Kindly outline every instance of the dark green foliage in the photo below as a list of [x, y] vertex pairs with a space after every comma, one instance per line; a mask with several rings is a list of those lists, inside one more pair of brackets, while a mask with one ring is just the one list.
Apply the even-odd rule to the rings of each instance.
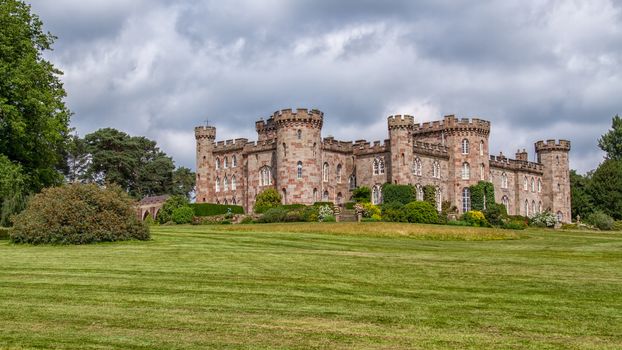
[[109, 241], [114, 241], [134, 239], [145, 240], [149, 239], [149, 229], [137, 218], [133, 200], [119, 188], [111, 186], [106, 189], [100, 188], [95, 185], [74, 184], [60, 187], [50, 188], [44, 190], [30, 201], [26, 210], [16, 216], [14, 227], [11, 233], [11, 240], [16, 243], [47, 244], [82, 244]]
[[602, 211], [617, 220], [622, 219], [622, 160], [607, 159], [594, 171], [588, 188], [590, 194], [594, 201], [594, 207]]
[[423, 201], [415, 201], [407, 204], [403, 207], [405, 217], [407, 222], [414, 223], [420, 223], [433, 224], [438, 223], [438, 214], [434, 206], [427, 202]]
[[255, 213], [262, 213], [271, 208], [275, 208], [281, 205], [282, 200], [281, 196], [276, 189], [270, 188], [263, 191], [257, 195], [254, 210]]
[[504, 204], [492, 203], [487, 208], [483, 213], [486, 219], [491, 225], [496, 226], [502, 226], [507, 220], [507, 210]]
[[471, 202], [471, 206], [473, 210], [481, 211], [488, 207], [489, 205], [493, 205], [495, 202], [495, 196], [494, 187], [492, 183], [484, 181], [479, 181], [476, 185], [470, 186]]
[[270, 208], [266, 210], [263, 214], [257, 221], [259, 223], [271, 223], [286, 222], [288, 211], [287, 209], [280, 207], [273, 207], [275, 208]]
[[585, 221], [601, 230], [612, 230], [614, 226], [614, 221], [612, 217], [601, 211], [597, 210], [589, 215]]
[[582, 218], [586, 218], [594, 209], [593, 199], [589, 193], [590, 175], [585, 176], [577, 174], [576, 170], [571, 170], [570, 173], [571, 199], [571, 208], [572, 218], [576, 219], [578, 215]]
[[333, 202], [316, 202], [312, 205], [318, 207], [327, 205], [331, 208], [335, 207]]
[[44, 187], [60, 184], [63, 178], [58, 171], [62, 166], [64, 150], [69, 131], [70, 112], [63, 101], [66, 94], [60, 79], [62, 72], [44, 59], [44, 51], [51, 50], [55, 37], [43, 31], [43, 25], [39, 17], [30, 12], [30, 6], [21, 1], [13, 0], [2, 0], [0, 4], [0, 152], [13, 162], [20, 164], [25, 183], [25, 193], [39, 192]]
[[606, 157], [609, 159], [622, 161], [622, 119], [617, 115], [612, 118], [612, 129], [606, 133], [598, 140], [598, 144], [601, 149], [606, 152]]
[[25, 207], [25, 191], [26, 191], [24, 178], [21, 166], [12, 162], [5, 156], [0, 154], [0, 226], [9, 226], [10, 222], [10, 216], [21, 212]]
[[348, 209], [354, 209], [354, 207], [356, 203], [354, 202], [346, 202], [344, 205], [345, 208]]
[[336, 220], [335, 216], [329, 215], [323, 218], [322, 222], [336, 222]]
[[173, 171], [172, 176], [172, 188], [169, 194], [178, 195], [183, 195], [189, 198], [191, 193], [194, 189], [196, 180], [196, 174], [188, 168], [184, 167], [179, 167]]
[[160, 224], [164, 224], [173, 221], [173, 213], [175, 209], [189, 205], [187, 198], [184, 196], [178, 195], [176, 196], [172, 196], [168, 198], [156, 215], [156, 219]]
[[356, 203], [371, 202], [371, 190], [370, 188], [365, 186], [361, 186], [353, 190], [352, 195], [352, 200], [356, 202]]
[[187, 224], [192, 222], [194, 214], [194, 209], [187, 205], [186, 206], [182, 206], [174, 209], [172, 213], [172, 221], [176, 223], [177, 224]]
[[194, 203], [189, 205], [194, 209], [194, 215], [198, 217], [202, 217], [219, 215], [226, 214], [230, 212], [234, 214], [244, 214], [243, 206], [234, 205], [230, 205], [207, 203]]
[[250, 216], [245, 216], [240, 222], [240, 224], [249, 224], [253, 223], [253, 218]]
[[9, 239], [10, 228], [2, 227], [0, 227], [0, 240], [5, 240]]
[[511, 221], [518, 221], [522, 222], [525, 226], [529, 226], [530, 222], [530, 218], [524, 216], [518, 215], [511, 215], [507, 217]]
[[436, 208], [436, 187], [432, 185], [426, 185], [422, 187], [423, 193], [423, 200], [429, 203], [434, 207]]
[[473, 226], [472, 224], [466, 221], [460, 220], [450, 220], [452, 221], [447, 221], [446, 224], [452, 226]]
[[306, 205], [302, 204], [289, 204], [285, 205], [282, 205], [280, 206], [288, 210], [294, 210], [301, 209], [306, 207]]
[[518, 230], [522, 230], [526, 229], [528, 225], [522, 220], [520, 220], [512, 219], [503, 225], [502, 228], [507, 229]]
[[317, 222], [319, 219], [319, 206], [308, 206], [306, 207], [300, 211], [301, 215], [302, 221], [309, 222]]
[[403, 204], [399, 202], [392, 202], [383, 204], [381, 209], [382, 213], [382, 220], [390, 222], [407, 222]]
[[400, 185], [387, 183], [382, 186], [382, 190], [383, 202], [388, 203], [399, 202], [397, 203], [405, 204], [409, 203], [415, 200], [414, 191], [414, 187], [410, 185]]

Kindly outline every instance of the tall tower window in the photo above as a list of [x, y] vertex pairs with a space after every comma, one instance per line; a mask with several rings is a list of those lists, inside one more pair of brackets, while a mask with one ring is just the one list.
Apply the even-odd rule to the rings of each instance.
[[318, 200], [318, 192], [317, 188], [314, 188], [313, 191], [313, 202], [317, 202]]
[[302, 132], [299, 128], [297, 131], [297, 139], [300, 140], [301, 140], [302, 136]]
[[525, 216], [529, 216], [530, 212], [529, 214], [529, 204], [528, 200], [525, 200], [524, 206]]
[[354, 174], [350, 176], [349, 181], [349, 189], [353, 190], [354, 189], [356, 188], [356, 174], [355, 176]]
[[228, 191], [229, 187], [229, 184], [227, 176], [225, 176], [223, 180], [223, 185], [224, 191]]
[[542, 182], [540, 178], [538, 178], [537, 187], [539, 194], [542, 190]]
[[283, 152], [283, 156], [286, 157], [287, 155], [287, 148], [285, 143], [282, 143]]
[[420, 158], [418, 157], [417, 156], [414, 160], [413, 165], [413, 174], [417, 176], [421, 176], [422, 174], [422, 163]]
[[215, 187], [215, 192], [220, 192], [220, 178], [218, 177], [216, 178]]
[[528, 191], [528, 179], [526, 175], [524, 178], [524, 181], [523, 186], [525, 191]]
[[261, 186], [265, 186], [270, 185], [272, 184], [272, 180], [271, 171], [269, 167], [265, 166], [260, 169], [260, 182]]
[[224, 169], [228, 168], [228, 159], [229, 158], [225, 157], [223, 163], [223, 167]]
[[323, 180], [324, 182], [328, 182], [329, 174], [329, 166], [327, 162], [326, 161], [323, 165]]
[[502, 198], [502, 203], [506, 208], [508, 215], [509, 213], [509, 199], [507, 195], [504, 195]]
[[237, 165], [237, 159], [236, 155], [233, 155], [232, 158], [232, 167], [236, 167]]
[[303, 165], [302, 161], [298, 161], [297, 164], [297, 177], [298, 179], [302, 179], [302, 175]]
[[468, 154], [469, 152], [469, 143], [468, 139], [463, 139], [462, 142], [462, 154]]
[[480, 141], [479, 146], [479, 152], [480, 156], [483, 156], [484, 154], [484, 141]]
[[463, 180], [469, 180], [470, 178], [470, 166], [468, 162], [464, 162], [462, 165], [462, 171], [461, 176]]
[[503, 189], [507, 189], [508, 187], [508, 178], [506, 173], [504, 171], [501, 176], [501, 188]]
[[336, 177], [337, 183], [341, 183], [342, 173], [342, 165], [340, 164], [338, 164], [336, 168]]
[[440, 177], [440, 164], [438, 161], [434, 161], [432, 168], [432, 174], [433, 178], [435, 178], [439, 179]]
[[372, 203], [376, 205], [381, 203], [382, 197], [381, 190], [380, 186], [376, 185], [375, 185], [372, 190]]
[[531, 191], [534, 192], [536, 191], [535, 185], [535, 181], [533, 177], [531, 179]]
[[236, 178], [234, 174], [231, 179], [231, 190], [235, 191], [237, 187], [236, 180]]
[[217, 157], [216, 159], [215, 166], [216, 170], [219, 170], [221, 166], [221, 163], [220, 158]]
[[464, 187], [466, 188], [463, 188], [462, 195], [463, 213], [465, 213], [471, 209], [471, 202], [470, 191], [468, 187]]
[[480, 180], [485, 180], [485, 166], [482, 162], [482, 164], [480, 164]]

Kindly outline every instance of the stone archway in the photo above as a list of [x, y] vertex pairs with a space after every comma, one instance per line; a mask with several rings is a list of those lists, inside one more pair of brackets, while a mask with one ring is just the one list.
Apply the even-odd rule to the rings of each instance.
[[160, 196], [144, 197], [137, 205], [137, 215], [139, 219], [144, 221], [149, 214], [155, 221], [157, 214], [164, 204], [169, 197], [168, 195], [164, 195]]

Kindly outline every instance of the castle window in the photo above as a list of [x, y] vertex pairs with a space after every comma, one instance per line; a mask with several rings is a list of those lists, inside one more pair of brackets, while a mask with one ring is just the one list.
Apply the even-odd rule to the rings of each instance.
[[342, 173], [342, 165], [340, 164], [338, 164], [336, 168], [336, 177], [337, 183], [341, 183]]
[[282, 143], [283, 151], [283, 156], [286, 157], [287, 155], [287, 148], [285, 143]]
[[374, 175], [378, 175], [379, 173], [379, 163], [378, 159], [374, 159], [373, 164], [373, 173]]
[[556, 162], [558, 166], [560, 164], [560, 160], [558, 154], [556, 157]]
[[509, 199], [507, 195], [504, 195], [502, 198], [501, 203], [502, 201], [502, 203], [506, 208], [507, 213], [509, 214]]
[[537, 213], [536, 210], [536, 203], [534, 199], [531, 204], [531, 211], [532, 215], [535, 215]]
[[462, 142], [462, 154], [468, 154], [469, 152], [469, 141], [467, 139], [463, 139]]
[[343, 197], [343, 196], [341, 192], [340, 191], [337, 195], [336, 199], [336, 203], [340, 205], [341, 203], [342, 205]]
[[420, 158], [418, 157], [417, 156], [414, 160], [413, 165], [413, 174], [417, 176], [421, 176], [422, 174], [422, 163]]
[[542, 202], [538, 202], [537, 211], [539, 213], [543, 212], [542, 211]]
[[354, 174], [350, 176], [349, 181], [349, 189], [352, 190], [356, 188], [356, 177]]
[[313, 145], [313, 155], [315, 158], [316, 154], [316, 149], [317, 143], [314, 142]]
[[380, 186], [376, 185], [375, 185], [372, 190], [372, 200], [373, 204], [377, 205], [381, 203], [382, 197], [381, 190]]
[[463, 213], [467, 213], [466, 212], [471, 210], [471, 203], [470, 190], [468, 187], [464, 187], [462, 193], [462, 199]]
[[526, 175], [524, 178], [524, 182], [523, 186], [525, 191], [528, 191], [528, 179]]
[[224, 205], [228, 205], [228, 202], [226, 198], [224, 200]]
[[542, 182], [540, 178], [539, 177], [537, 184], [537, 188], [539, 193], [541, 192], [542, 188]]
[[297, 130], [297, 138], [299, 141], [302, 137], [302, 132], [299, 128], [299, 130]]
[[232, 197], [232, 204], [236, 205], [237, 203], [237, 202], [235, 197]]
[[226, 175], [223, 180], [223, 185], [224, 191], [228, 191], [229, 187], [228, 177], [227, 179]]
[[324, 182], [328, 182], [329, 174], [329, 166], [327, 162], [326, 161], [323, 165], [323, 180]]
[[416, 189], [416, 200], [419, 201], [423, 201], [424, 197], [423, 189], [421, 185], [419, 184], [418, 183], [415, 187]]
[[324, 191], [323, 194], [322, 200], [325, 202], [328, 202], [329, 198], [329, 193], [328, 191]]
[[405, 155], [403, 152], [401, 155], [401, 161], [403, 166], [407, 165], [406, 164], [405, 159]]
[[260, 185], [263, 186], [271, 185], [272, 183], [271, 169], [267, 166], [265, 166], [260, 169]]
[[232, 157], [232, 167], [236, 167], [237, 165], [237, 158], [234, 154]]
[[534, 192], [536, 191], [535, 185], [535, 181], [533, 177], [531, 179], [531, 191]]
[[302, 174], [303, 166], [302, 161], [298, 161], [297, 164], [297, 177], [298, 179], [302, 179]]
[[525, 216], [529, 216], [529, 204], [528, 200], [525, 200], [524, 210], [525, 214]]
[[385, 167], [384, 160], [381, 158], [379, 158], [379, 168], [380, 174], [384, 174], [385, 172]]
[[563, 213], [560, 211], [558, 211], [557, 214], [557, 220], [558, 222], [562, 222], [563, 218]]
[[229, 158], [225, 157], [223, 163], [223, 167], [224, 169], [228, 168], [228, 159]]
[[484, 141], [480, 141], [479, 148], [479, 152], [480, 156], [483, 156], [484, 154]]
[[215, 192], [220, 192], [220, 178], [218, 177], [216, 178], [215, 187]]
[[236, 180], [236, 178], [234, 174], [231, 179], [231, 190], [235, 191], [237, 187]]
[[287, 192], [285, 188], [282, 188], [282, 204], [287, 204]]
[[464, 162], [462, 166], [462, 171], [461, 176], [463, 180], [469, 180], [470, 178], [470, 166], [468, 162]]
[[313, 191], [313, 202], [317, 202], [318, 200], [318, 192], [317, 188], [314, 188]]
[[480, 180], [485, 180], [485, 166], [484, 164], [480, 164]]
[[437, 187], [435, 193], [435, 198], [436, 208], [438, 212], [441, 212], [442, 210], [442, 193], [440, 187]]
[[438, 161], [434, 161], [432, 168], [432, 174], [433, 178], [440, 178], [440, 164]]
[[503, 189], [507, 189], [508, 187], [508, 178], [506, 173], [504, 171], [501, 176], [501, 188]]
[[219, 170], [221, 166], [220, 158], [217, 157], [216, 160], [215, 166], [216, 170]]

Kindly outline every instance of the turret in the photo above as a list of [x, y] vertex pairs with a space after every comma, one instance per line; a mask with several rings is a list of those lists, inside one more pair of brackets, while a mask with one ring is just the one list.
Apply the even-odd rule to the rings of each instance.
[[395, 115], [387, 117], [388, 130], [390, 142], [391, 164], [384, 165], [391, 170], [387, 177], [389, 182], [404, 184], [416, 182], [412, 171], [413, 157], [413, 139], [412, 132], [414, 128], [414, 117], [409, 115]]
[[542, 183], [542, 190], [543, 208], [549, 210], [558, 217], [559, 222], [571, 222], [571, 201], [569, 171], [569, 152], [571, 148], [570, 141], [564, 140], [555, 141], [551, 139], [546, 141], [539, 141], [535, 143], [535, 149], [537, 156], [538, 163], [542, 164], [544, 168]]
[[205, 202], [209, 201], [212, 195], [211, 191], [213, 190], [211, 185], [213, 182], [212, 176], [214, 172], [214, 161], [212, 152], [216, 135], [216, 128], [211, 126], [200, 126], [195, 128], [196, 150], [196, 183], [197, 185], [196, 202]]

